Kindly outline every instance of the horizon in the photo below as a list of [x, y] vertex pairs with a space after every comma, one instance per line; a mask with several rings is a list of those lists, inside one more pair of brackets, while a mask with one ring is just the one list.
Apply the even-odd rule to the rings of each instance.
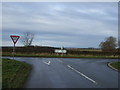
[[[35, 47], [48, 47], [61, 48], [61, 47], [68, 48], [83, 48], [81, 47], [69, 47], [59, 46], [55, 46], [43, 45], [31, 45], [27, 47], [32, 47], [32, 46]], [[13, 47], [14, 45], [12, 41], [12, 43], [13, 45], [3, 45], [0, 47]], [[27, 46], [21, 45], [16, 45], [15, 43], [15, 47], [25, 47]], [[95, 48], [95, 47], [82, 47], [85, 48]], [[96, 48], [100, 48], [101, 47], [97, 47]]]

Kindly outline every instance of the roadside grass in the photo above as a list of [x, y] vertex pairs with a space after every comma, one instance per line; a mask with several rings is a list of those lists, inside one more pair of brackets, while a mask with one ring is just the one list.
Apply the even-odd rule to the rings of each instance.
[[2, 59], [2, 88], [23, 88], [23, 86], [25, 82], [25, 81], [27, 78], [32, 68], [31, 65], [30, 65], [26, 63], [14, 60], [8, 59]]
[[120, 62], [112, 62], [110, 65], [120, 71]]
[[98, 50], [86, 49], [71, 49], [69, 50], [80, 51], [92, 51], [90, 52], [94, 51], [101, 52], [103, 50]]
[[[18, 53], [14, 55], [17, 57], [17, 56], [20, 57], [39, 57], [52, 58], [94, 58], [98, 59], [96, 58], [100, 59], [104, 59], [102, 58], [109, 59], [116, 59], [120, 58], [120, 57], [111, 55], [112, 56], [101, 56], [87, 55], [81, 55], [83, 54], [79, 55], [68, 55], [70, 54], [66, 55], [62, 55], [64, 56], [53, 54], [37, 54], [33, 53], [29, 54], [25, 53], [25, 54]], [[14, 56], [10, 53], [3, 53], [2, 56]]]

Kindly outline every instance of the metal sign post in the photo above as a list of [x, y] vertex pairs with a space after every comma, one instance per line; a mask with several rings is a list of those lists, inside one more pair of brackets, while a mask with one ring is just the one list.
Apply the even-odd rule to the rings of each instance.
[[61, 56], [63, 56], [63, 47], [61, 47], [61, 52], [62, 50]]
[[10, 36], [14, 44], [13, 49], [13, 58], [14, 60], [15, 50], [15, 45], [20, 37], [21, 36], [11, 35]]
[[13, 52], [13, 58], [14, 60], [15, 49], [15, 45], [14, 43]]

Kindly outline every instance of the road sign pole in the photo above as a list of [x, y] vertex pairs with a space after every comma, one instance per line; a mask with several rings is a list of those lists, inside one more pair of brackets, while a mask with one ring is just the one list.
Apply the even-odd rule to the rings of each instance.
[[14, 43], [13, 50], [13, 58], [14, 60], [15, 50], [15, 45]]

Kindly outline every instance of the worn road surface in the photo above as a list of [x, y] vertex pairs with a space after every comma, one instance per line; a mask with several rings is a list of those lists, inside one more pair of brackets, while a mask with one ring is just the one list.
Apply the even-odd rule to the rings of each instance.
[[[15, 57], [16, 60], [23, 61], [28, 63], [32, 65], [33, 67], [32, 71], [31, 72], [25, 85], [25, 88], [118, 88], [118, 72], [112, 69], [107, 66], [107, 63], [110, 62], [119, 61], [116, 59], [82, 59], [64, 58], [40, 58], [22, 57]], [[12, 60], [12, 57], [8, 57], [11, 58]]]

